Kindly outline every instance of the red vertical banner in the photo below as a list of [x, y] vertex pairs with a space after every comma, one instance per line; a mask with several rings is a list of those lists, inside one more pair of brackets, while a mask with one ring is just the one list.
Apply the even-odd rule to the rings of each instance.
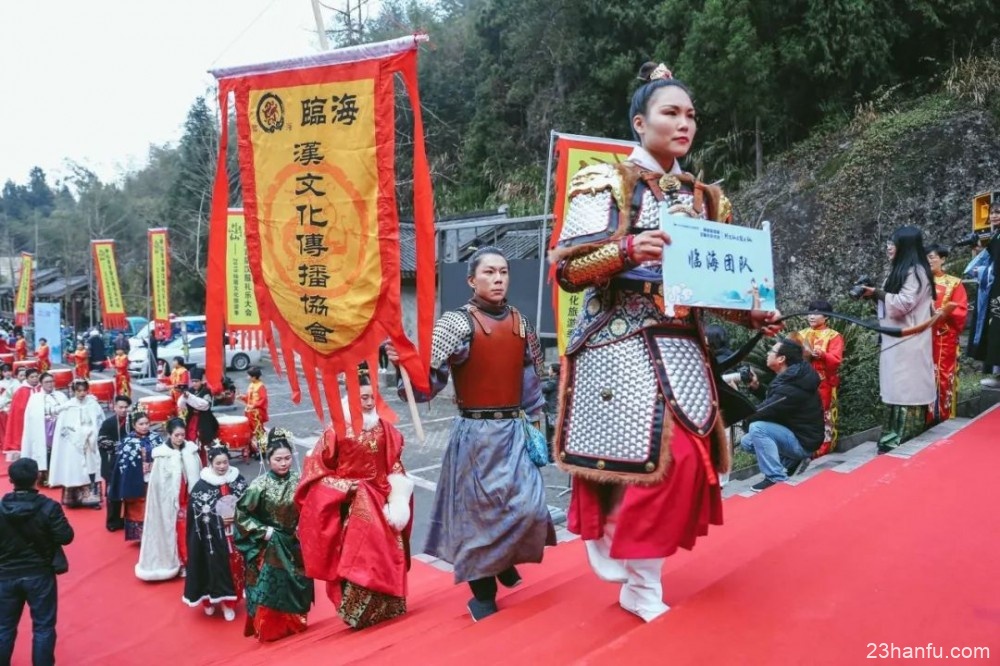
[[[300, 363], [316, 410], [322, 417], [324, 397], [338, 430], [344, 432], [338, 375], [345, 375], [351, 404], [357, 403], [357, 365], [376, 356], [380, 342], [391, 339], [415, 385], [426, 390], [434, 308], [435, 256], [430, 176], [424, 149], [416, 86], [416, 39], [409, 38], [328, 52], [308, 59], [214, 72], [219, 80], [221, 109], [225, 128], [231, 92], [235, 100], [247, 256], [260, 323], [267, 336], [276, 329], [295, 401], [301, 395], [294, 366]], [[398, 215], [395, 193], [395, 74], [402, 74], [414, 115], [414, 216], [417, 229], [417, 287], [419, 352], [402, 328]], [[224, 128], [213, 196], [209, 251], [207, 375], [213, 385], [221, 378], [222, 325], [238, 271], [229, 271], [230, 233]], [[358, 403], [351, 414], [361, 414]]]
[[34, 257], [31, 253], [22, 252], [21, 257], [21, 265], [18, 286], [16, 294], [14, 312], [15, 318], [14, 325], [26, 326], [29, 322], [31, 307], [32, 285], [33, 281]]
[[150, 273], [150, 289], [151, 311], [157, 337], [163, 339], [170, 339], [170, 301], [169, 297], [170, 281], [169, 245], [168, 230], [164, 228], [154, 228], [147, 231], [149, 251]]
[[105, 328], [112, 329], [125, 329], [127, 325], [124, 306], [116, 264], [114, 240], [92, 240], [91, 245], [98, 290], [100, 295], [102, 320]]

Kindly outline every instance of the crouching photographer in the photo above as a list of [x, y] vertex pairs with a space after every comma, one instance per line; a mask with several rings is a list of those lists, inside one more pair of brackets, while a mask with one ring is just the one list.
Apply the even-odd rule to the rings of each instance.
[[[812, 455], [823, 442], [824, 432], [823, 409], [819, 392], [820, 378], [810, 364], [803, 361], [803, 349], [797, 342], [783, 338], [777, 341], [767, 353], [767, 367], [777, 375], [768, 387], [758, 408], [747, 420], [748, 431], [739, 444], [744, 450], [756, 452], [759, 467], [766, 479], [750, 487], [755, 493], [785, 481], [790, 476], [804, 471]], [[763, 392], [755, 373], [751, 372], [750, 389], [759, 395]]]

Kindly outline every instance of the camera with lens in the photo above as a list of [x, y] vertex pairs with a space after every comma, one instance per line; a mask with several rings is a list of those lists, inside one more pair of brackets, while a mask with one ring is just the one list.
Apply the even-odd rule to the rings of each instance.
[[753, 380], [753, 374], [750, 366], [745, 364], [739, 366], [736, 371], [722, 375], [721, 377], [723, 381], [730, 384], [738, 382], [748, 386]]
[[857, 280], [847, 294], [854, 300], [861, 299], [865, 294], [866, 288], [874, 287], [874, 281], [868, 276], [866, 275], [861, 277]]

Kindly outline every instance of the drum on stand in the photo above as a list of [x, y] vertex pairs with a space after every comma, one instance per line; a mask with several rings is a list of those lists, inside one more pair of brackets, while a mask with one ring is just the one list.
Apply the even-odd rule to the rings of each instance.
[[162, 424], [177, 415], [176, 405], [170, 396], [148, 396], [140, 399], [139, 402], [144, 409], [151, 422], [155, 424]]
[[54, 378], [56, 389], [66, 389], [71, 386], [73, 379], [73, 369], [58, 368], [48, 371]]
[[113, 380], [109, 379], [94, 379], [88, 380], [89, 386], [89, 392], [100, 402], [110, 405], [114, 399], [115, 385]]
[[27, 358], [27, 359], [13, 362], [13, 369], [15, 376], [19, 368], [30, 369], [28, 368], [38, 369], [38, 359], [34, 357]]
[[248, 417], [225, 415], [217, 417], [218, 425], [218, 439], [225, 445], [232, 455], [240, 455], [245, 459], [249, 459], [253, 432]]

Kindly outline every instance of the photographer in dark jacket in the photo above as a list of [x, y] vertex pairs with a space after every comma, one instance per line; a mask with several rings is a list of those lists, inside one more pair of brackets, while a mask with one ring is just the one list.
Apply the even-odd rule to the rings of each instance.
[[[823, 408], [818, 391], [820, 378], [810, 364], [803, 362], [802, 347], [789, 339], [779, 339], [767, 353], [767, 367], [777, 374], [756, 412], [746, 420], [750, 427], [739, 444], [746, 451], [754, 451], [765, 479], [751, 487], [752, 491], [759, 492], [786, 480], [791, 475], [804, 469], [813, 454], [823, 442], [824, 432]], [[754, 392], [759, 391], [760, 386], [755, 373], [749, 386]]]
[[55, 664], [57, 592], [56, 576], [69, 568], [61, 547], [73, 541], [74, 533], [59, 503], [40, 494], [36, 488], [39, 473], [37, 463], [30, 458], [22, 458], [11, 464], [7, 472], [15, 489], [0, 500], [0, 664], [10, 664], [18, 625], [26, 601], [29, 606], [33, 624], [32, 662], [34, 666]]

